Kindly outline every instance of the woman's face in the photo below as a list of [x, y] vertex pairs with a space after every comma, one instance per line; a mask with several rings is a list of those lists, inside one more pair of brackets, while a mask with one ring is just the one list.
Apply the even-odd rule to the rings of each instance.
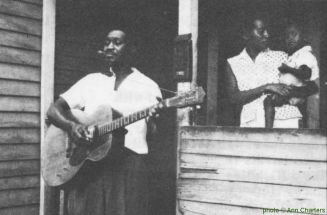
[[269, 37], [269, 36], [266, 25], [263, 20], [259, 19], [255, 20], [254, 19], [252, 30], [248, 33], [250, 33], [248, 39], [248, 45], [255, 49], [256, 50], [261, 51], [267, 48], [268, 47]]

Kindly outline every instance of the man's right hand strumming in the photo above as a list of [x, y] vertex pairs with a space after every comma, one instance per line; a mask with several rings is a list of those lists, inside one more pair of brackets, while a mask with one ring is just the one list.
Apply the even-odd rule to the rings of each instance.
[[83, 125], [78, 123], [72, 122], [70, 128], [68, 132], [70, 136], [77, 145], [79, 145], [84, 143], [88, 143], [87, 138], [87, 137], [89, 134], [89, 132], [86, 126]]

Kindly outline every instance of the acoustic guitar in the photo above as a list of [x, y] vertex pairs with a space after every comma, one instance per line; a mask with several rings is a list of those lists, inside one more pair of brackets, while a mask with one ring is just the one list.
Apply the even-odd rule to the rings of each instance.
[[[94, 114], [87, 114], [80, 110], [75, 109], [71, 110], [72, 120], [87, 126], [89, 133], [87, 138], [90, 144], [75, 144], [65, 131], [53, 125], [48, 128], [41, 153], [41, 170], [45, 183], [50, 186], [59, 186], [64, 184], [75, 176], [86, 160], [95, 161], [99, 161], [107, 156], [112, 144], [112, 132], [125, 126], [149, 116], [150, 110], [154, 107], [152, 106], [129, 115], [120, 117], [115, 119], [112, 109], [108, 106], [100, 106]], [[176, 107], [178, 108], [202, 103], [205, 95], [203, 88], [199, 87], [198, 88], [171, 98], [166, 99], [161, 102], [164, 108]], [[73, 146], [69, 157], [67, 155], [67, 145]]]

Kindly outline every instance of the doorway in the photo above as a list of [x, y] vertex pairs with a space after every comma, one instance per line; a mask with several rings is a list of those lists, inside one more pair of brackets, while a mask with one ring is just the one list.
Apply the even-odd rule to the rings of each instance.
[[[132, 2], [125, 0], [57, 0], [55, 66], [55, 99], [81, 78], [87, 74], [95, 72], [101, 72], [104, 68], [101, 57], [96, 53], [103, 48], [103, 43], [108, 30], [114, 26], [132, 29], [137, 48], [137, 53], [133, 62], [136, 68], [156, 82], [163, 89], [162, 93], [164, 98], [174, 96], [168, 91], [175, 91], [176, 85], [173, 79], [173, 44], [178, 28], [178, 2], [171, 0], [162, 0], [156, 1], [144, 0]], [[158, 132], [157, 136], [149, 140], [149, 154], [150, 194], [150, 214], [166, 215], [175, 213], [175, 180], [176, 158], [175, 121], [174, 110], [162, 113], [158, 121]]]

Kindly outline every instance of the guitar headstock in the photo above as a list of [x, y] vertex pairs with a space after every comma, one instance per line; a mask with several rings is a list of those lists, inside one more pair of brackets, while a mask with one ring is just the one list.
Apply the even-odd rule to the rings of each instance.
[[168, 108], [169, 107], [175, 107], [180, 108], [182, 107], [194, 105], [202, 103], [206, 94], [202, 87], [197, 87], [194, 89], [171, 98], [169, 98], [163, 101], [164, 106]]

